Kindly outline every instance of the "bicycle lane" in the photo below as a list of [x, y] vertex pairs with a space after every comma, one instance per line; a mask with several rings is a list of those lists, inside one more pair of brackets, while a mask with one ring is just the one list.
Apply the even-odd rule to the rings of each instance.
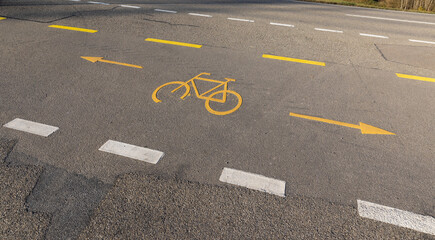
[[[264, 52], [244, 52], [206, 46], [200, 49], [143, 41], [147, 38], [134, 38], [128, 44], [112, 35], [110, 39], [103, 35], [92, 35], [93, 44], [78, 44], [68, 53], [68, 59], [75, 55], [74, 66], [82, 70], [81, 79], [64, 91], [59, 91], [53, 99], [51, 107], [33, 114], [47, 115], [57, 111], [58, 125], [83, 126], [81, 131], [70, 127], [68, 132], [77, 136], [75, 141], [65, 134], [63, 142], [65, 146], [55, 151], [60, 155], [50, 160], [54, 164], [108, 180], [120, 173], [137, 170], [137, 163], [146, 171], [176, 173], [187, 178], [204, 182], [218, 183], [220, 168], [230, 167], [285, 180], [291, 192], [346, 201], [354, 200], [353, 196], [337, 198], [333, 188], [341, 185], [342, 176], [325, 185], [343, 160], [362, 153], [356, 148], [348, 152], [343, 153], [350, 143], [340, 138], [338, 143], [326, 141], [336, 131], [350, 139], [353, 145], [367, 146], [368, 139], [361, 140], [357, 131], [304, 122], [289, 118], [288, 112], [316, 115], [349, 122], [358, 123], [368, 116], [362, 113], [372, 111], [372, 96], [367, 96], [370, 92], [360, 90], [365, 88], [357, 73], [348, 72], [349, 67], [326, 62], [326, 67], [263, 58]], [[186, 81], [202, 72], [210, 72], [213, 79], [233, 78], [237, 80], [228, 84], [229, 88], [239, 93], [243, 99], [243, 105], [232, 114], [220, 117], [209, 113], [204, 106], [204, 100], [198, 99], [192, 95], [181, 101], [175, 98], [161, 103], [152, 102], [151, 94], [158, 86], [171, 81]], [[155, 166], [133, 162], [126, 164], [116, 156], [103, 155], [95, 150], [108, 140], [112, 139], [165, 152], [165, 157]], [[82, 60], [78, 55], [105, 56], [109, 59], [141, 65], [145, 69], [138, 71], [97, 62], [93, 64]], [[72, 159], [81, 159], [90, 155], [92, 159], [105, 156], [101, 161], [65, 163], [58, 158], [68, 151]], [[367, 150], [369, 155], [377, 152], [385, 137], [368, 145], [377, 148]], [[345, 155], [336, 160], [329, 149], [333, 149]], [[383, 120], [375, 126], [394, 131]], [[305, 124], [320, 127], [315, 131], [305, 130]], [[103, 42], [105, 46], [112, 46], [113, 50], [105, 51], [100, 47]], [[66, 107], [53, 105], [59, 103], [76, 103]], [[73, 152], [74, 146], [79, 146], [84, 152]], [[67, 112], [77, 117], [63, 119]], [[100, 129], [101, 133], [93, 134], [94, 129]], [[135, 48], [135, 54], [125, 54]], [[327, 167], [325, 174], [319, 166]], [[380, 118], [387, 119], [387, 115], [380, 114]], [[69, 76], [78, 76], [72, 70]], [[344, 109], [356, 112], [354, 116]], [[341, 188], [348, 189], [349, 185], [344, 184]], [[88, 98], [95, 102], [79, 100]], [[101, 94], [95, 99], [95, 92]], [[85, 139], [91, 139], [92, 146]], [[45, 146], [48, 153], [51, 146]], [[42, 159], [49, 159], [46, 154]]]
[[[68, 56], [58, 64], [58, 69], [63, 69], [61, 62], [68, 62], [71, 55], [90, 51], [92, 56], [106, 56], [113, 60], [143, 65], [144, 71], [138, 72], [99, 63], [91, 64], [77, 57], [68, 68], [84, 70], [79, 74], [72, 70], [65, 72], [66, 80], [76, 82], [66, 90], [57, 90], [49, 104], [43, 107], [36, 102], [28, 106], [20, 105], [23, 112], [32, 112], [33, 117], [56, 116], [57, 126], [64, 125], [67, 132], [57, 144], [43, 146], [42, 150], [26, 146], [44, 159], [58, 165], [109, 181], [116, 174], [139, 169], [160, 174], [175, 174], [184, 178], [205, 182], [217, 183], [221, 170], [225, 166], [261, 174], [287, 181], [287, 192], [328, 198], [332, 200], [348, 202], [355, 200], [356, 193], [363, 192], [368, 196], [376, 196], [368, 190], [378, 183], [393, 195], [400, 193], [405, 200], [407, 209], [425, 212], [418, 205], [431, 206], [423, 203], [409, 204], [406, 199], [413, 194], [424, 192], [424, 184], [417, 184], [421, 188], [410, 191], [406, 188], [414, 183], [402, 178], [399, 182], [392, 177], [407, 168], [412, 175], [422, 175], [413, 182], [425, 182], [424, 177], [429, 176], [424, 166], [408, 166], [405, 159], [416, 155], [414, 151], [399, 148], [400, 141], [386, 142], [385, 138], [362, 138], [358, 131], [292, 120], [287, 113], [291, 111], [356, 123], [367, 117], [368, 111], [372, 121], [379, 117], [378, 127], [384, 127], [390, 115], [380, 112], [381, 106], [373, 113], [373, 100], [378, 96], [369, 93], [376, 88], [375, 78], [390, 79], [384, 71], [374, 72], [370, 79], [374, 86], [368, 88], [357, 72], [349, 72], [349, 67], [326, 62], [326, 67], [268, 60], [262, 57], [263, 52], [242, 52], [217, 48], [190, 49], [157, 44], [151, 45], [138, 38], [125, 45], [120, 36], [107, 40], [102, 36], [94, 38], [96, 44], [103, 43], [114, 48], [107, 50], [100, 46], [79, 45], [67, 50]], [[173, 80], [186, 81], [201, 72], [211, 72], [214, 79], [233, 78], [237, 81], [228, 85], [230, 89], [240, 93], [244, 102], [238, 111], [221, 118], [208, 113], [204, 107], [204, 101], [191, 96], [182, 101], [176, 99], [160, 104], [154, 103], [151, 98], [151, 92], [160, 85]], [[98, 161], [102, 153], [94, 151], [110, 138], [163, 151], [167, 154], [157, 165], [153, 166], [109, 155]], [[387, 180], [379, 179], [394, 163], [389, 160], [396, 158], [399, 163]], [[374, 165], [381, 169], [371, 174], [363, 173], [361, 169], [370, 170]], [[61, 162], [60, 157], [65, 158], [65, 152], [68, 158], [78, 160], [71, 163]], [[418, 156], [426, 160], [430, 153], [422, 151]], [[362, 181], [366, 188], [351, 188]], [[131, 58], [124, 52], [120, 54], [119, 49], [130, 50]], [[360, 158], [371, 161], [367, 164], [359, 162]], [[385, 157], [390, 161], [382, 165], [378, 164], [386, 159], [379, 157]], [[308, 127], [316, 127], [316, 131], [306, 131]], [[337, 142], [331, 142], [331, 135], [336, 137]], [[392, 186], [401, 181], [405, 186]], [[56, 156], [51, 160], [54, 145]], [[427, 100], [424, 93], [419, 100]], [[398, 96], [390, 96], [389, 103]], [[396, 92], [407, 86], [402, 84]], [[343, 165], [347, 167], [346, 171], [342, 171]], [[387, 86], [396, 83], [392, 80]], [[35, 63], [35, 67], [44, 67]], [[400, 123], [399, 119], [392, 126]], [[374, 70], [363, 70], [367, 73]]]

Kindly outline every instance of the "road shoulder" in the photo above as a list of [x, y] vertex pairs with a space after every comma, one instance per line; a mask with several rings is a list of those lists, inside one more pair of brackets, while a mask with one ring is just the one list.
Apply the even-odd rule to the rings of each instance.
[[78, 239], [206, 239], [212, 237], [216, 239], [364, 239], [424, 239], [430, 236], [402, 228], [366, 219], [360, 218], [355, 207], [335, 204], [324, 200], [297, 196], [288, 196], [284, 198], [264, 193], [227, 185], [221, 186], [203, 184], [170, 178], [147, 175], [142, 173], [131, 173], [120, 176], [116, 181], [114, 186], [97, 208], [89, 226], [82, 233]]

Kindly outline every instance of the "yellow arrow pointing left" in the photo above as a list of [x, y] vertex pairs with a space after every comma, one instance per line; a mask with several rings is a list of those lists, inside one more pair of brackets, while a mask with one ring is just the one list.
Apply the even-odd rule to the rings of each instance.
[[144, 67], [136, 65], [135, 65], [124, 63], [116, 62], [114, 61], [104, 60], [103, 57], [87, 57], [81, 56], [81, 58], [82, 58], [89, 61], [94, 63], [100, 61], [98, 62], [103, 62], [107, 63], [120, 65], [130, 67], [138, 68], [142, 69]]

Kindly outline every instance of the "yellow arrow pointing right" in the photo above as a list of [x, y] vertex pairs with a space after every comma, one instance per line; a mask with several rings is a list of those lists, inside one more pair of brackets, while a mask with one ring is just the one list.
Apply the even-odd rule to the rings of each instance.
[[359, 124], [361, 125], [358, 125], [342, 122], [332, 120], [321, 118], [305, 115], [293, 113], [288, 114], [294, 117], [302, 118], [310, 120], [318, 121], [336, 125], [358, 129], [360, 129], [362, 134], [370, 134], [391, 135], [397, 135], [395, 134], [387, 131], [367, 124], [360, 122]]

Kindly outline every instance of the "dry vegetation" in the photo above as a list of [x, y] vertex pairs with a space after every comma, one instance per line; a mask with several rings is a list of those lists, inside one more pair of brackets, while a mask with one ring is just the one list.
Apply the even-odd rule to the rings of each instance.
[[389, 4], [395, 7], [397, 7], [403, 10], [414, 9], [414, 10], [425, 11], [435, 11], [435, 0], [384, 0], [388, 6], [388, 4]]
[[368, 7], [380, 8], [393, 9], [410, 11], [414, 11], [431, 13], [435, 13], [435, 0], [304, 0], [307, 1], [320, 2], [337, 4], [357, 6]]

